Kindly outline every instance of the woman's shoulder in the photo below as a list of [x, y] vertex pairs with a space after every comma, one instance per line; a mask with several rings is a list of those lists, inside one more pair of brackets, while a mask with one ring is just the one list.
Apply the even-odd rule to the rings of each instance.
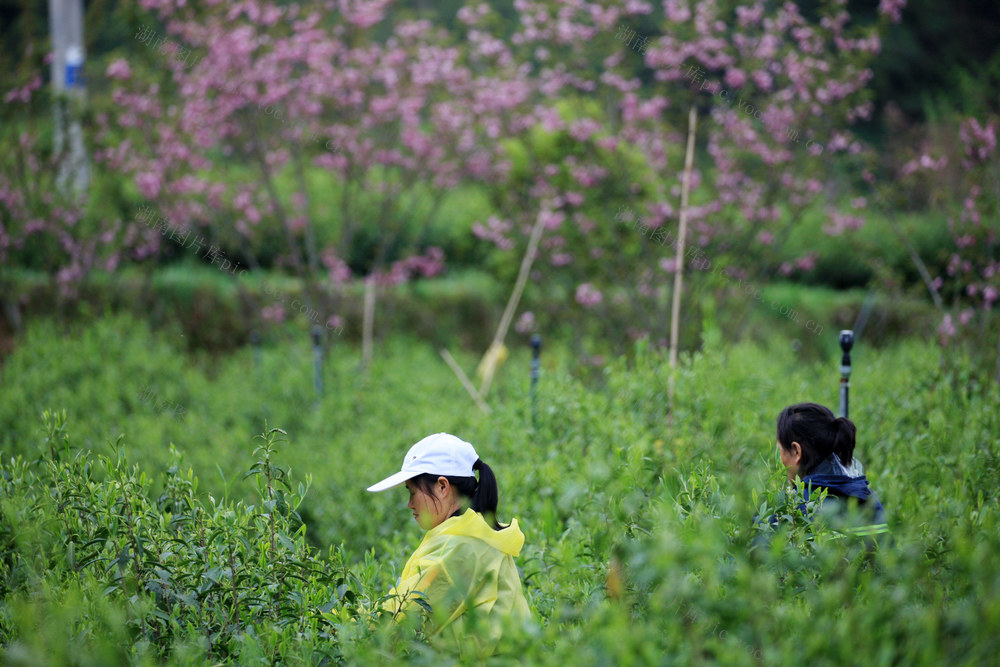
[[512, 556], [517, 556], [524, 543], [524, 537], [515, 518], [508, 526], [496, 531], [480, 514], [470, 509], [458, 517], [449, 518], [438, 527], [435, 541], [443, 548], [466, 548], [482, 549], [487, 547]]

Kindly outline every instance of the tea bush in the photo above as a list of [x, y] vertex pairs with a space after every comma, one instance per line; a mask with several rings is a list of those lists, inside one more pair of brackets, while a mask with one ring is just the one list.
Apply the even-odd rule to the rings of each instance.
[[[3, 601], [0, 613], [4, 662], [27, 664], [259, 662], [470, 662], [478, 657], [429, 640], [417, 627], [396, 628], [376, 611], [420, 537], [400, 493], [366, 494], [364, 487], [394, 470], [408, 445], [430, 432], [450, 430], [471, 441], [499, 476], [501, 521], [517, 517], [527, 537], [518, 562], [537, 625], [505, 636], [496, 664], [781, 663], [986, 664], [1000, 647], [1000, 524], [992, 491], [1000, 481], [1000, 394], [969, 359], [918, 341], [855, 351], [851, 417], [859, 426], [858, 454], [888, 514], [892, 537], [875, 548], [841, 531], [787, 492], [775, 451], [774, 420], [782, 406], [806, 399], [836, 405], [836, 364], [803, 364], [784, 342], [708, 348], [682, 358], [672, 420], [666, 408], [668, 376], [664, 356], [641, 343], [586, 382], [574, 376], [573, 358], [547, 344], [534, 421], [527, 386], [527, 350], [515, 349], [500, 374], [488, 416], [477, 411], [433, 350], [399, 338], [379, 347], [368, 374], [357, 373], [355, 349], [334, 347], [324, 372], [327, 394], [315, 400], [306, 342], [266, 345], [256, 366], [249, 350], [224, 358], [187, 357], [163, 337], [120, 317], [66, 335], [53, 324], [37, 324], [0, 372], [2, 472]], [[188, 410], [182, 421], [141, 398], [143, 387]], [[250, 436], [265, 420], [287, 431], [288, 442], [274, 449], [279, 432], [266, 427], [255, 459]], [[33, 416], [46, 406], [67, 410], [68, 426], [53, 412], [43, 432]], [[771, 514], [780, 518], [777, 529], [754, 529]], [[71, 432], [80, 449], [67, 448], [63, 435]]]
[[3, 464], [3, 536], [6, 556], [0, 570], [6, 606], [2, 629], [10, 662], [44, 663], [52, 659], [47, 643], [23, 643], [39, 616], [38, 608], [99, 606], [106, 599], [120, 611], [110, 638], [89, 623], [89, 614], [68, 619], [73, 649], [60, 657], [70, 662], [94, 649], [103, 658], [141, 662], [183, 654], [189, 659], [227, 659], [255, 653], [301, 656], [307, 663], [330, 657], [336, 646], [336, 612], [357, 596], [358, 580], [343, 564], [340, 549], [332, 549], [324, 560], [304, 542], [305, 527], [296, 511], [307, 488], [301, 483], [293, 487], [285, 470], [272, 461], [281, 429], [266, 430], [255, 453], [259, 458], [246, 475], [255, 477], [260, 504], [203, 502], [195, 496], [197, 480], [172, 447], [173, 464], [166, 470], [162, 493], [155, 499], [150, 493], [150, 477], [127, 463], [121, 439], [113, 446], [113, 455], [95, 457], [87, 450], [71, 451], [63, 413], [46, 414], [46, 452], [31, 465], [19, 457]]

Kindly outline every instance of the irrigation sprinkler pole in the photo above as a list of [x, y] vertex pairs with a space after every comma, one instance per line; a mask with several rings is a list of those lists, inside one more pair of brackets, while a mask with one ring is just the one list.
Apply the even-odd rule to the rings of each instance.
[[314, 349], [314, 385], [317, 401], [321, 396], [323, 392], [322, 369], [322, 363], [323, 353], [321, 343], [321, 338], [323, 331], [318, 325], [314, 325], [312, 329], [312, 337]]
[[260, 349], [261, 339], [259, 331], [253, 328], [250, 333], [250, 341], [253, 348], [254, 367], [260, 367]]
[[850, 385], [851, 363], [850, 352], [854, 343], [854, 332], [851, 330], [842, 330], [839, 335], [839, 341], [843, 354], [841, 361], [840, 370], [841, 377], [840, 384], [840, 417], [848, 418], [849, 414], [849, 391]]
[[366, 372], [370, 365], [373, 353], [373, 328], [376, 293], [375, 273], [373, 272], [365, 279], [364, 290], [362, 336], [362, 369]]
[[532, 420], [533, 426], [537, 426], [537, 395], [536, 390], [540, 372], [540, 351], [542, 343], [541, 336], [536, 333], [531, 336], [532, 356], [530, 378], [530, 395], [532, 414]]

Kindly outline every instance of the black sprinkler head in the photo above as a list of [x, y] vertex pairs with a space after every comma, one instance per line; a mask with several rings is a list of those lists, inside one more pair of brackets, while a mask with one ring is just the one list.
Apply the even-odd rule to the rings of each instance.
[[852, 349], [854, 342], [854, 334], [852, 330], [842, 330], [839, 335], [839, 342], [843, 352], [847, 353]]

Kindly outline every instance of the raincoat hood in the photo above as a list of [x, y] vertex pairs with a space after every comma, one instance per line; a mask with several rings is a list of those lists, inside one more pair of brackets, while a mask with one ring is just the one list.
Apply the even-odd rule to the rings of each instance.
[[470, 509], [458, 517], [450, 517], [437, 526], [428, 531], [424, 538], [424, 542], [438, 535], [459, 535], [476, 538], [503, 553], [514, 557], [518, 556], [525, 540], [523, 533], [519, 528], [517, 520], [512, 518], [510, 525], [498, 531], [492, 528], [479, 513]]

